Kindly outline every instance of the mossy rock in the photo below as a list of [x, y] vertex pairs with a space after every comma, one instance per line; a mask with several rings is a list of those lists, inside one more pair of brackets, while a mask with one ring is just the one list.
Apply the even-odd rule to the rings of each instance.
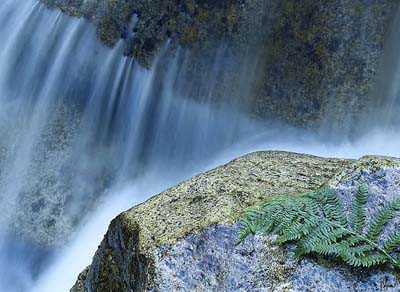
[[82, 273], [72, 291], [221, 291], [308, 291], [307, 289], [334, 289], [328, 291], [365, 291], [369, 289], [376, 291], [395, 291], [400, 283], [398, 274], [390, 270], [380, 269], [376, 271], [352, 269], [335, 261], [309, 258], [300, 261], [295, 258], [291, 248], [275, 246], [273, 237], [250, 236], [241, 246], [236, 244], [238, 230], [237, 221], [243, 209], [265, 200], [269, 196], [284, 193], [294, 195], [328, 185], [338, 191], [344, 199], [350, 199], [360, 182], [368, 181], [371, 193], [377, 192], [376, 200], [399, 195], [400, 159], [371, 156], [356, 160], [332, 159], [285, 152], [257, 152], [237, 159], [225, 165], [186, 181], [119, 215], [112, 223], [94, 258], [92, 265]]
[[339, 170], [352, 162], [348, 160], [322, 158], [313, 156], [283, 152], [258, 152], [237, 159], [221, 167], [195, 177], [174, 187], [118, 216], [111, 224], [110, 228], [97, 252], [87, 276], [86, 283], [94, 291], [129, 291], [138, 285], [143, 289], [148, 289], [155, 283], [152, 279], [155, 274], [155, 257], [160, 246], [172, 246], [182, 239], [195, 232], [199, 232], [217, 224], [235, 224], [243, 209], [263, 200], [273, 194], [281, 193], [296, 194], [319, 187]]

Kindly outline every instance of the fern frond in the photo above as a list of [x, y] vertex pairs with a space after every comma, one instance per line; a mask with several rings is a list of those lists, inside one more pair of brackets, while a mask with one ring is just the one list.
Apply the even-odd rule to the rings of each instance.
[[368, 244], [353, 246], [349, 247], [346, 249], [342, 249], [342, 252], [345, 252], [346, 250], [351, 254], [355, 255], [356, 256], [364, 256], [371, 252], [375, 251], [376, 249], [376, 247], [372, 245], [367, 243]]
[[298, 211], [298, 215], [294, 221], [285, 229], [280, 232], [281, 236], [279, 236], [278, 241], [278, 243], [284, 243], [286, 242], [300, 239], [303, 235], [304, 230], [305, 226], [304, 224], [305, 220], [303, 216], [303, 212], [302, 211]]
[[400, 248], [400, 232], [396, 232], [388, 238], [386, 242], [384, 244], [384, 249], [389, 253], [390, 253], [394, 252], [396, 248]]
[[353, 231], [358, 233], [362, 232], [365, 225], [366, 215], [365, 206], [367, 202], [368, 198], [368, 190], [367, 185], [363, 184], [359, 186], [359, 188], [355, 197], [352, 204], [351, 212], [349, 218], [349, 224]]
[[[328, 222], [324, 221], [323, 221], [319, 223], [319, 224], [315, 229], [306, 236], [301, 238], [298, 243], [296, 253], [301, 254], [309, 254], [314, 251], [314, 247], [318, 244], [320, 244], [324, 243], [324, 239], [326, 240], [326, 235], [331, 233], [333, 229]], [[327, 244], [329, 244], [329, 242], [325, 242]]]
[[256, 234], [257, 230], [262, 222], [260, 220], [259, 222], [259, 217], [257, 211], [253, 210], [246, 210], [244, 214], [244, 218], [242, 218], [239, 222], [239, 238], [238, 243], [242, 242], [245, 238], [252, 234], [252, 235]]
[[384, 255], [380, 254], [374, 254], [367, 256], [369, 257], [358, 256], [351, 253], [343, 253], [339, 256], [347, 263], [355, 267], [362, 267], [369, 268], [376, 265], [382, 264], [386, 262], [387, 262], [387, 258]]
[[348, 217], [342, 202], [334, 191], [329, 189], [318, 190], [295, 197], [287, 196], [277, 196], [260, 205], [255, 209], [245, 211], [243, 217], [239, 222], [240, 229], [239, 234], [239, 243], [249, 235], [258, 233], [278, 235], [277, 243], [297, 242], [295, 251], [297, 255], [316, 253], [321, 255], [338, 257], [350, 265], [358, 267], [369, 267], [380, 264], [389, 263], [400, 269], [400, 259], [399, 255], [400, 241], [400, 233], [391, 234], [383, 246], [378, 245], [377, 240], [387, 223], [394, 217], [396, 212], [400, 210], [400, 198], [380, 209], [372, 218], [366, 228], [366, 215], [365, 206], [368, 200], [367, 185], [361, 185], [353, 201], [349, 216]]
[[313, 251], [314, 252], [327, 256], [333, 256], [338, 257], [340, 254], [341, 250], [338, 245], [330, 244], [319, 243], [314, 246]]
[[332, 189], [326, 189], [321, 193], [326, 197], [326, 201], [325, 205], [322, 206], [324, 212], [327, 219], [331, 221], [336, 222], [342, 226], [346, 226], [347, 224], [347, 218], [346, 214], [345, 209], [341, 201], [336, 194]]
[[399, 198], [386, 205], [378, 210], [372, 217], [369, 225], [367, 231], [367, 236], [370, 240], [375, 241], [377, 240], [380, 234], [391, 219], [393, 219], [396, 213], [396, 212], [400, 211], [400, 198]]

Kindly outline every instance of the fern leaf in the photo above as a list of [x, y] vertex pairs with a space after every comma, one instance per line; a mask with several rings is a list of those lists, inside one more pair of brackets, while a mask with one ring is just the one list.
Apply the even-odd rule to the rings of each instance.
[[334, 256], [338, 257], [340, 254], [340, 250], [337, 245], [319, 243], [314, 246], [313, 251], [320, 254], [327, 256]]
[[387, 260], [386, 256], [385, 256], [381, 254], [374, 254], [367, 256], [358, 256], [351, 253], [345, 252], [347, 253], [342, 253], [340, 256], [345, 262], [355, 267], [360, 267], [369, 268], [373, 266], [385, 263]]
[[307, 236], [309, 234], [320, 224], [320, 220], [315, 216], [304, 217], [303, 229], [302, 232], [304, 236]]
[[302, 231], [303, 227], [300, 218], [297, 221], [292, 223], [287, 229], [282, 231], [282, 235], [278, 237], [278, 243], [285, 243], [291, 241], [300, 239], [302, 236]]
[[368, 199], [368, 190], [366, 185], [362, 184], [359, 188], [355, 197], [353, 201], [350, 215], [349, 220], [349, 224], [353, 231], [358, 233], [362, 232], [365, 225], [366, 216], [365, 207], [366, 204]]
[[324, 206], [323, 205], [323, 209], [327, 218], [331, 221], [336, 222], [341, 225], [341, 226], [346, 227], [347, 223], [347, 217], [345, 211], [345, 209], [342, 203], [336, 194], [332, 189], [325, 189], [322, 193], [326, 198], [326, 202]]
[[276, 234], [282, 234], [282, 231], [289, 228], [290, 224], [291, 225], [295, 218], [291, 212], [288, 212], [275, 227], [273, 230], [273, 233]]
[[384, 255], [380, 254], [374, 254], [364, 257], [359, 257], [361, 264], [362, 267], [369, 268], [373, 266], [379, 265], [384, 263], [387, 262], [387, 258]]
[[[371, 252], [372, 252], [377, 249], [372, 245], [368, 244], [365, 244], [363, 245], [348, 247], [348, 249], [345, 249], [350, 253], [357, 256], [366, 256]], [[346, 250], [344, 249], [342, 249], [342, 252]]]
[[297, 255], [304, 255], [313, 253], [341, 258], [344, 262], [356, 267], [370, 267], [388, 262], [400, 269], [400, 260], [397, 249], [400, 245], [400, 233], [392, 234], [383, 246], [379, 246], [376, 241], [386, 225], [400, 209], [400, 198], [388, 204], [375, 213], [366, 228], [366, 216], [365, 207], [368, 197], [366, 185], [361, 185], [353, 201], [348, 219], [342, 202], [333, 190], [323, 189], [308, 193], [298, 197], [282, 196], [275, 197], [260, 205], [255, 209], [245, 211], [243, 217], [239, 222], [240, 229], [239, 234], [239, 243], [251, 234], [260, 233], [268, 234], [272, 233], [278, 235], [278, 243], [297, 242], [295, 251]]
[[316, 245], [323, 242], [323, 239], [326, 238], [326, 235], [331, 233], [332, 229], [332, 225], [331, 227], [328, 222], [324, 221], [322, 221], [314, 230], [307, 235], [307, 237], [303, 237], [300, 241], [299, 240], [297, 253], [302, 254], [307, 254], [311, 253]]
[[367, 236], [370, 240], [375, 241], [376, 241], [381, 233], [384, 229], [388, 222], [392, 219], [393, 219], [397, 211], [400, 211], [400, 198], [395, 200], [381, 208], [372, 216], [370, 224], [368, 227], [367, 232]]
[[239, 222], [239, 238], [238, 243], [242, 242], [245, 238], [252, 234], [253, 235], [256, 233], [259, 226], [259, 215], [257, 211], [253, 210], [247, 210], [244, 212], [244, 216]]
[[251, 234], [255, 234], [254, 229], [255, 231], [256, 227], [254, 224], [254, 222], [247, 220], [241, 220], [239, 224], [240, 228], [239, 235], [238, 243], [240, 243]]
[[386, 242], [384, 244], [384, 249], [389, 253], [395, 252], [393, 251], [396, 249], [400, 249], [400, 232], [396, 232], [388, 238]]

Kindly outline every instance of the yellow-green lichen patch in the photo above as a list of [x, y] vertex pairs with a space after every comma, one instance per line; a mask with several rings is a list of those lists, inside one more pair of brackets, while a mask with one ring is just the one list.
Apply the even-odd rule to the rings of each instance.
[[164, 243], [173, 243], [182, 238], [194, 230], [198, 230], [217, 223], [231, 223], [237, 220], [243, 209], [263, 200], [271, 195], [282, 193], [295, 194], [317, 188], [344, 166], [349, 164], [349, 160], [335, 159], [326, 159], [313, 156], [281, 152], [258, 152], [235, 160], [224, 166], [197, 176], [173, 188], [166, 191], [144, 203], [122, 214], [127, 219], [123, 222], [138, 222], [140, 227], [139, 236], [140, 250], [149, 251]]
[[[388, 182], [393, 182], [395, 178], [390, 173], [398, 172], [399, 159], [384, 157], [368, 156], [356, 161], [352, 160], [323, 158], [308, 155], [283, 152], [257, 152], [237, 159], [225, 165], [194, 177], [123, 213], [113, 220], [88, 272], [86, 277], [83, 273], [76, 287], [81, 287], [82, 278], [88, 288], [101, 287], [110, 291], [126, 287], [138, 287], [146, 291], [157, 291], [157, 284], [170, 286], [170, 277], [184, 279], [190, 276], [194, 270], [186, 268], [189, 263], [195, 268], [197, 264], [214, 263], [214, 257], [228, 263], [231, 256], [238, 262], [246, 261], [249, 268], [258, 267], [258, 261], [252, 262], [251, 252], [257, 252], [257, 256], [267, 256], [267, 265], [260, 265], [262, 273], [268, 281], [269, 287], [275, 291], [291, 291], [293, 286], [305, 287], [321, 276], [303, 275], [297, 271], [314, 271], [320, 275], [351, 275], [352, 272], [336, 265], [332, 268], [318, 265], [318, 261], [307, 260], [298, 262], [291, 252], [270, 242], [270, 238], [250, 237], [243, 251], [247, 256], [243, 256], [242, 250], [235, 245], [239, 231], [236, 224], [244, 209], [266, 200], [274, 195], [285, 194], [289, 196], [296, 195], [328, 185], [349, 175], [348, 182], [340, 186], [341, 198], [349, 200], [353, 186], [366, 177], [370, 178], [372, 190], [393, 195], [393, 188], [387, 189], [385, 180], [381, 180], [381, 172], [387, 172]], [[345, 287], [351, 284], [358, 279], [343, 283]], [[264, 283], [261, 278], [252, 283]], [[228, 273], [221, 269], [221, 275]], [[260, 238], [265, 241], [260, 246]]]
[[347, 169], [346, 169], [331, 179], [325, 184], [328, 186], [333, 185], [337, 183], [342, 183], [349, 180], [351, 178], [360, 176], [362, 172], [368, 171], [371, 175], [383, 168], [391, 168], [400, 167], [400, 159], [391, 157], [377, 156], [365, 156], [360, 159], [356, 161]]

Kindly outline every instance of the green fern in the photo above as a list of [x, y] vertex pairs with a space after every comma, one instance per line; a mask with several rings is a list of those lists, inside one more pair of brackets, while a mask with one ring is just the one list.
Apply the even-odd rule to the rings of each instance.
[[365, 225], [366, 216], [365, 207], [366, 204], [368, 199], [368, 195], [367, 186], [363, 183], [359, 188], [352, 205], [351, 212], [349, 220], [350, 227], [357, 233], [360, 233], [364, 230], [362, 230]]
[[367, 223], [365, 209], [368, 199], [367, 186], [363, 184], [359, 188], [351, 206], [348, 217], [346, 210], [338, 196], [332, 189], [323, 189], [297, 196], [277, 196], [253, 209], [246, 210], [240, 222], [239, 243], [251, 234], [277, 234], [277, 242], [281, 244], [292, 242], [296, 243], [296, 255], [305, 255], [313, 253], [328, 256], [338, 257], [348, 264], [357, 267], [371, 267], [376, 265], [389, 263], [400, 270], [400, 233], [396, 232], [390, 235], [384, 243], [380, 244], [378, 240], [385, 227], [400, 209], [400, 198], [380, 208]]

